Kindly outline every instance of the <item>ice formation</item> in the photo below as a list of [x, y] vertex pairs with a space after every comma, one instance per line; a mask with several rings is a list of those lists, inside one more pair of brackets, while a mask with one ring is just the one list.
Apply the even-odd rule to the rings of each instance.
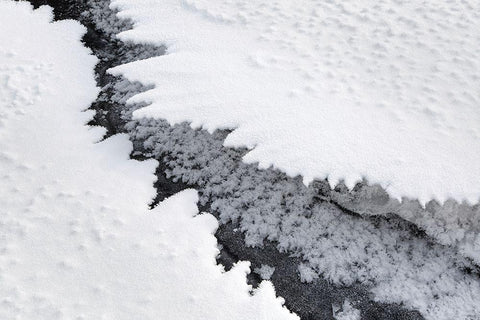
[[152, 186], [156, 161], [137, 162], [128, 158], [133, 146], [126, 135], [118, 135], [96, 144], [106, 131], [100, 128], [89, 128], [84, 125], [93, 117], [92, 112], [83, 112], [99, 93], [95, 83], [93, 69], [97, 60], [79, 41], [86, 30], [74, 21], [51, 22], [53, 15], [50, 8], [44, 7], [34, 11], [28, 3], [0, 0], [0, 164], [0, 277], [0, 319], [247, 319], [299, 319], [285, 308], [270, 282], [262, 282], [252, 295], [244, 277], [249, 270], [248, 262], [238, 263], [230, 272], [224, 272], [214, 259], [218, 252], [213, 234], [218, 222], [209, 214], [197, 215], [197, 193], [193, 190], [187, 190], [166, 200], [152, 211], [148, 211], [148, 203], [156, 193]]
[[344, 301], [343, 305], [340, 307], [333, 307], [334, 313], [334, 318], [337, 320], [361, 320], [361, 318], [360, 311], [352, 307], [352, 306], [349, 301]]
[[261, 279], [265, 280], [269, 280], [275, 271], [275, 268], [268, 265], [266, 265], [262, 264], [260, 268], [254, 269], [254, 273], [255, 271], [259, 276], [260, 274]]

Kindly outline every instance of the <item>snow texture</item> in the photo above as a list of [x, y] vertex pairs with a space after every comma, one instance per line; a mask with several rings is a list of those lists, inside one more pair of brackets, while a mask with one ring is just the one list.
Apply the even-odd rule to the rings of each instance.
[[126, 135], [118, 135], [96, 144], [105, 132], [100, 128], [88, 128], [84, 125], [93, 117], [92, 112], [83, 112], [96, 97], [98, 90], [95, 85], [93, 69], [97, 60], [79, 41], [86, 30], [74, 21], [51, 22], [53, 15], [50, 8], [44, 7], [34, 11], [28, 3], [0, 0], [0, 176], [2, 180], [0, 187], [0, 277], [0, 319], [286, 319], [299, 319], [282, 306], [282, 298], [276, 298], [271, 282], [262, 282], [252, 295], [244, 277], [250, 271], [248, 262], [240, 262], [228, 273], [214, 261], [218, 251], [214, 234], [218, 222], [209, 214], [198, 215], [196, 190], [187, 190], [166, 200], [152, 211], [148, 211], [148, 202], [153, 199], [156, 161], [137, 162], [129, 159], [132, 146]]
[[144, 43], [167, 44], [167, 55], [118, 67], [113, 72], [155, 87], [130, 99], [131, 103], [145, 101], [152, 104], [134, 113], [137, 117], [146, 116], [165, 118], [172, 124], [188, 120], [193, 127], [202, 127], [211, 131], [220, 128], [236, 129], [225, 139], [225, 145], [252, 149], [243, 158], [248, 163], [258, 162], [261, 168], [276, 167], [292, 176], [301, 175], [307, 184], [315, 178], [327, 178], [332, 187], [342, 180], [350, 190], [364, 177], [372, 184], [381, 184], [393, 198], [409, 197], [425, 204], [433, 198], [442, 203], [448, 199], [477, 203], [480, 198], [480, 107], [480, 64], [480, 6], [478, 1], [447, 2], [403, 1], [257, 1], [165, 0], [112, 0], [112, 6], [120, 10], [119, 17], [133, 19], [134, 29], [120, 33], [121, 39]]

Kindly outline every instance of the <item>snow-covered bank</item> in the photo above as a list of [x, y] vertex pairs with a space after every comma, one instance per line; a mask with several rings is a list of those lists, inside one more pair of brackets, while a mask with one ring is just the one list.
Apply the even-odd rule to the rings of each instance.
[[120, 10], [119, 17], [132, 18], [136, 27], [120, 34], [121, 39], [169, 45], [167, 55], [118, 68], [114, 73], [124, 73], [129, 79], [155, 85], [155, 89], [141, 94], [131, 100], [152, 102], [147, 108], [137, 111], [137, 115], [166, 118], [171, 124], [189, 120], [196, 127], [203, 127], [211, 131], [218, 128], [235, 128], [225, 141], [228, 146], [253, 148], [243, 159], [248, 162], [259, 162], [261, 167], [275, 166], [293, 176], [299, 174], [308, 182], [315, 178], [327, 178], [333, 187], [342, 179], [350, 189], [365, 176], [370, 183], [380, 183], [394, 198], [407, 197], [420, 200], [424, 204], [434, 198], [442, 203], [449, 198], [476, 203], [480, 200], [480, 138], [479, 53], [480, 8], [477, 1], [449, 2], [440, 6], [435, 3], [386, 1], [373, 4], [368, 1], [339, 1], [319, 2], [305, 1], [261, 2], [192, 0], [112, 0], [112, 5]]
[[73, 21], [52, 22], [52, 12], [47, 6], [35, 11], [26, 3], [1, 0], [0, 5], [0, 161], [0, 280], [0, 318], [5, 319], [199, 319], [297, 319], [283, 307], [281, 299], [276, 298], [271, 284], [265, 281], [252, 297], [245, 281], [248, 263], [240, 263], [231, 271], [226, 273], [215, 263], [216, 243], [213, 233], [216, 226], [216, 220], [209, 214], [197, 216], [196, 192], [189, 190], [170, 198], [152, 211], [148, 211], [148, 203], [156, 193], [153, 188], [155, 161], [137, 162], [129, 159], [131, 144], [124, 134], [96, 144], [105, 131], [101, 128], [88, 128], [84, 125], [93, 117], [92, 112], [83, 112], [97, 96], [93, 72], [96, 59], [80, 42], [85, 29]]

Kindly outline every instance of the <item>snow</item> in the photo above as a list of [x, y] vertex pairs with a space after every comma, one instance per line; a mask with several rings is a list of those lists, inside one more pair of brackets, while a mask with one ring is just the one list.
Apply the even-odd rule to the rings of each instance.
[[480, 120], [479, 72], [480, 50], [480, 8], [477, 1], [439, 3], [419, 1], [408, 2], [389, 0], [372, 3], [368, 1], [248, 1], [172, 0], [112, 0], [112, 7], [119, 9], [119, 17], [133, 19], [134, 29], [120, 33], [120, 39], [144, 43], [167, 44], [167, 55], [114, 68], [113, 73], [156, 87], [133, 98], [129, 102], [145, 101], [152, 104], [134, 113], [136, 117], [149, 116], [165, 118], [172, 124], [187, 121], [194, 127], [202, 127], [211, 131], [220, 128], [236, 129], [226, 138], [225, 145], [237, 147], [246, 146], [252, 150], [243, 158], [248, 163], [258, 162], [263, 169], [272, 165], [293, 176], [302, 175], [306, 183], [327, 177], [332, 186], [343, 180], [350, 189], [363, 178], [383, 186], [392, 197], [418, 199], [423, 204], [434, 198], [442, 203], [449, 198], [477, 203], [480, 197], [480, 132], [477, 125]]
[[79, 41], [86, 30], [74, 21], [51, 22], [53, 15], [50, 8], [44, 7], [34, 11], [28, 3], [1, 0], [0, 5], [0, 175], [2, 181], [0, 188], [0, 280], [0, 319], [299, 319], [282, 306], [283, 300], [276, 297], [271, 282], [263, 282], [251, 294], [244, 275], [250, 271], [248, 262], [240, 262], [228, 273], [214, 261], [218, 251], [213, 233], [218, 223], [209, 213], [198, 215], [196, 190], [186, 190], [168, 199], [152, 210], [148, 211], [148, 203], [154, 197], [155, 161], [138, 162], [128, 159], [132, 147], [126, 135], [117, 135], [98, 143], [104, 133], [103, 129], [85, 127], [94, 114], [86, 110], [99, 92], [95, 85], [93, 69], [97, 61]]

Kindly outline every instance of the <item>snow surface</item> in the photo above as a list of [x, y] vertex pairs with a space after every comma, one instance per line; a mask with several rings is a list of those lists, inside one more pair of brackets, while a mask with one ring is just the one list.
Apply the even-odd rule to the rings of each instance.
[[115, 68], [114, 72], [156, 87], [131, 99], [130, 102], [148, 101], [151, 105], [136, 112], [136, 117], [147, 116], [166, 118], [171, 124], [189, 120], [194, 127], [202, 127], [212, 131], [218, 128], [235, 128], [224, 143], [229, 146], [253, 148], [243, 159], [248, 162], [257, 162], [263, 168], [273, 165], [291, 175], [302, 175], [306, 184], [315, 178], [327, 178], [332, 187], [343, 179], [350, 189], [364, 177], [371, 183], [380, 183], [394, 198], [407, 197], [420, 200], [423, 204], [433, 198], [442, 202], [450, 198], [477, 204], [480, 197], [480, 107], [480, 33], [480, 5], [478, 1], [447, 2], [403, 1], [279, 1], [143, 0], [112, 0], [112, 6], [120, 10], [119, 17], [133, 19], [134, 29], [120, 33], [120, 39], [168, 45], [167, 55]]
[[270, 282], [264, 282], [251, 294], [245, 278], [250, 266], [245, 262], [239, 263], [227, 273], [214, 261], [218, 251], [213, 233], [218, 223], [210, 214], [198, 215], [196, 191], [187, 190], [166, 200], [152, 211], [148, 211], [148, 203], [156, 193], [153, 186], [156, 161], [137, 162], [129, 159], [132, 147], [126, 135], [118, 135], [96, 144], [105, 131], [100, 128], [88, 128], [84, 125], [92, 118], [92, 112], [83, 112], [96, 97], [98, 90], [95, 85], [93, 70], [96, 60], [79, 41], [86, 30], [74, 21], [51, 22], [53, 16], [51, 8], [43, 7], [34, 11], [28, 3], [1, 0], [0, 5], [0, 166], [0, 239], [0, 319], [295, 319], [299, 319], [282, 306], [283, 299], [277, 298]]

